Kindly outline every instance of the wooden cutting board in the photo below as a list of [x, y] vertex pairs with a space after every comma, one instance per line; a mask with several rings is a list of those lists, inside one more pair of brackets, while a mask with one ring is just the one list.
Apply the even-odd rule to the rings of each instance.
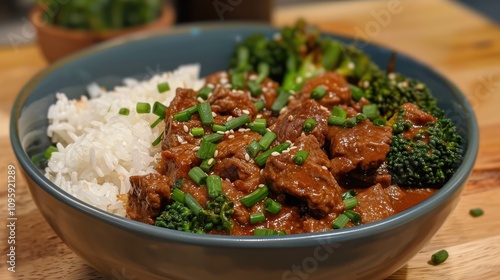
[[[381, 44], [411, 56], [433, 67], [453, 82], [467, 95], [475, 110], [480, 128], [480, 148], [476, 166], [459, 204], [445, 224], [425, 248], [407, 264], [387, 279], [497, 279], [500, 274], [500, 71], [500, 29], [492, 22], [453, 1], [437, 0], [405, 1], [390, 0], [384, 1], [369, 1], [363, 0], [314, 4], [276, 9], [273, 22], [277, 26], [293, 23], [299, 16], [327, 31], [357, 37]], [[5, 187], [0, 188], [1, 217], [7, 222], [7, 173], [9, 164], [17, 168], [16, 217], [16, 273], [7, 270], [6, 258], [9, 251], [7, 242], [8, 230], [6, 226], [0, 226], [0, 242], [1, 254], [0, 279], [105, 279], [67, 248], [51, 229], [34, 205], [11, 148], [8, 129], [9, 114], [15, 97], [25, 83], [46, 65], [36, 45], [18, 46], [19, 38], [12, 46], [0, 49], [0, 156], [0, 176]], [[445, 248], [451, 255], [446, 262], [438, 266], [431, 266], [428, 262], [433, 252]], [[486, 213], [481, 217], [473, 218], [468, 214], [469, 208], [482, 207]], [[33, 36], [27, 25], [26, 33], [17, 35]]]

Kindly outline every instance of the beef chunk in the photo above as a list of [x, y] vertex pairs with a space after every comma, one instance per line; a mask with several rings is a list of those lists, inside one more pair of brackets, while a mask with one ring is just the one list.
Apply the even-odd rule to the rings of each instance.
[[257, 113], [257, 111], [253, 103], [248, 94], [243, 91], [239, 90], [232, 90], [222, 86], [216, 86], [213, 92], [208, 99], [212, 107], [212, 111], [218, 114], [226, 115], [230, 115], [236, 117], [243, 115], [250, 115], [251, 119], [253, 119]]
[[190, 120], [186, 122], [180, 122], [174, 119], [174, 115], [186, 109], [198, 104], [196, 97], [197, 93], [191, 89], [187, 89], [177, 88], [176, 95], [167, 109], [165, 121], [165, 131], [162, 148], [164, 150], [185, 143], [198, 144], [200, 140], [189, 134], [190, 129], [196, 127], [202, 127], [202, 124], [198, 114], [193, 114]]
[[170, 196], [170, 189], [172, 182], [167, 176], [158, 174], [148, 174], [141, 176], [131, 176], [130, 178], [131, 188], [128, 194], [128, 202], [126, 210], [129, 218], [142, 222], [150, 224], [154, 224], [154, 220], [158, 216], [165, 206]]
[[191, 144], [187, 143], [176, 146], [162, 152], [162, 163], [164, 171], [163, 173], [167, 175], [172, 181], [174, 181], [180, 178], [188, 178], [188, 173], [192, 167], [197, 166], [201, 163], [201, 160], [197, 157], [197, 153], [193, 152], [196, 145]]
[[362, 219], [362, 223], [368, 223], [380, 220], [390, 216], [395, 213], [390, 197], [386, 193], [380, 184], [377, 184], [357, 194], [356, 197], [359, 203], [359, 205], [353, 209], [360, 214]]
[[403, 136], [408, 139], [413, 139], [417, 133], [423, 135], [419, 140], [427, 143], [429, 139], [427, 133], [422, 133], [420, 132], [428, 127], [425, 125], [431, 122], [435, 122], [438, 120], [434, 116], [419, 109], [418, 106], [412, 103], [404, 103], [401, 107], [404, 111], [404, 118], [403, 116], [404, 121], [410, 122], [412, 125], [410, 129], [404, 132], [403, 131]]
[[336, 72], [327, 72], [318, 76], [307, 80], [304, 84], [301, 90], [298, 94], [298, 99], [303, 100], [310, 99], [310, 94], [315, 88], [319, 86], [323, 86], [327, 88], [326, 96], [317, 101], [322, 105], [330, 109], [335, 105], [344, 104], [346, 105], [352, 103], [351, 95], [351, 91], [349, 86], [347, 82], [344, 77]]
[[336, 126], [331, 126], [329, 132], [328, 137], [330, 140], [330, 154], [335, 175], [348, 173], [358, 167], [363, 170], [367, 170], [378, 167], [384, 161], [389, 150], [392, 137], [392, 129], [387, 126], [375, 126], [368, 119], [351, 128], [347, 128]]
[[249, 193], [256, 189], [261, 182], [260, 173], [259, 174], [260, 168], [255, 164], [253, 160], [246, 156], [246, 147], [254, 140], [260, 140], [261, 136], [257, 133], [253, 132], [236, 132], [226, 135], [222, 142], [217, 144], [217, 156], [215, 157], [216, 163], [212, 169], [215, 174], [219, 174], [224, 179], [229, 179], [237, 189], [245, 193]]
[[[286, 193], [305, 201], [312, 212], [319, 215], [326, 215], [332, 212], [340, 213], [345, 208], [341, 198], [341, 190], [333, 176], [330, 172], [331, 165], [326, 155], [321, 149], [319, 143], [313, 135], [303, 135], [298, 138], [294, 144], [297, 148], [292, 149], [277, 156], [272, 156], [268, 159], [262, 175], [266, 180], [272, 190], [278, 193]], [[298, 165], [293, 162], [293, 157], [299, 149], [308, 151], [309, 155], [303, 165]]]
[[276, 133], [278, 142], [284, 142], [285, 140], [289, 140], [293, 142], [301, 135], [303, 131], [302, 127], [306, 119], [311, 118], [316, 119], [316, 127], [310, 132], [318, 141], [321, 147], [323, 146], [328, 130], [328, 125], [327, 120], [331, 113], [329, 110], [322, 106], [314, 100], [308, 99], [300, 103], [296, 103], [284, 113], [280, 115], [276, 122], [269, 128]]

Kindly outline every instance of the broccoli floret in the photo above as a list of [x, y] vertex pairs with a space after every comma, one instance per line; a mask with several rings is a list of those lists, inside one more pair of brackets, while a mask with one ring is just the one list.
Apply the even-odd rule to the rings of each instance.
[[166, 206], [165, 210], [161, 212], [155, 221], [155, 225], [166, 228], [188, 232], [199, 233], [205, 233], [213, 229], [232, 231], [232, 223], [228, 218], [234, 213], [233, 206], [233, 202], [228, 201], [228, 197], [222, 194], [211, 201], [207, 202], [206, 208], [202, 209], [197, 215], [184, 203], [176, 201]]
[[400, 106], [405, 103], [413, 103], [423, 110], [435, 116], [439, 115], [441, 111], [437, 106], [437, 102], [435, 98], [424, 84], [415, 79], [409, 78], [397, 73], [392, 73], [388, 75], [384, 72], [380, 70], [373, 70], [363, 77], [358, 84], [364, 91], [364, 95], [371, 103], [376, 104], [379, 108], [380, 113], [383, 118], [390, 119]]
[[461, 141], [461, 137], [457, 133], [455, 125], [447, 117], [440, 115], [437, 121], [428, 123], [424, 128], [415, 135], [414, 139], [409, 139], [404, 136], [404, 132], [409, 130], [413, 124], [404, 120], [404, 110], [399, 108], [394, 118], [392, 143], [388, 154], [386, 160], [387, 165], [392, 177], [393, 183], [403, 187], [421, 187], [440, 188], [447, 182], [457, 169], [459, 160], [462, 156]]

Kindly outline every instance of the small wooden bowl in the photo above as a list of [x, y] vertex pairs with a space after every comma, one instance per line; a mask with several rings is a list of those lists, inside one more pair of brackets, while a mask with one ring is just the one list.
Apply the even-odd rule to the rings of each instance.
[[102, 32], [85, 31], [63, 28], [45, 23], [42, 18], [43, 12], [43, 8], [38, 5], [31, 12], [30, 18], [37, 31], [37, 41], [44, 56], [49, 62], [53, 62], [69, 54], [97, 43], [114, 38], [127, 35], [134, 33], [151, 31], [165, 28], [174, 24], [176, 15], [172, 4], [164, 4], [159, 18], [152, 22], [138, 26]]

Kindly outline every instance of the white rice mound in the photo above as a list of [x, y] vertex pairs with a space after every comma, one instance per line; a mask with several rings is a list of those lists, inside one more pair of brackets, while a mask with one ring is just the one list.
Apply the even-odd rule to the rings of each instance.
[[[204, 82], [199, 77], [200, 65], [181, 65], [177, 70], [153, 76], [150, 80], [140, 82], [129, 78], [124, 79], [124, 85], [107, 92], [94, 83], [88, 86], [90, 99], [85, 96], [78, 100], [69, 100], [64, 93], [56, 93], [57, 101], [49, 108], [48, 115], [49, 125], [47, 131], [48, 135], [57, 146], [58, 152], [53, 152], [45, 170], [45, 176], [62, 189], [83, 201], [99, 208], [121, 216], [126, 216], [124, 201], [119, 199], [118, 195], [127, 194], [130, 188], [129, 176], [155, 173], [156, 155], [161, 151], [161, 144], [153, 147], [152, 143], [165, 129], [164, 121], [151, 130], [150, 126], [158, 117], [153, 114], [137, 114], [136, 109], [137, 102], [148, 102], [152, 105], [156, 101], [168, 106], [174, 97], [178, 87], [199, 89]], [[170, 90], [160, 94], [156, 86], [163, 82], [169, 82]], [[119, 115], [119, 110], [124, 107], [130, 110], [129, 116]]]

